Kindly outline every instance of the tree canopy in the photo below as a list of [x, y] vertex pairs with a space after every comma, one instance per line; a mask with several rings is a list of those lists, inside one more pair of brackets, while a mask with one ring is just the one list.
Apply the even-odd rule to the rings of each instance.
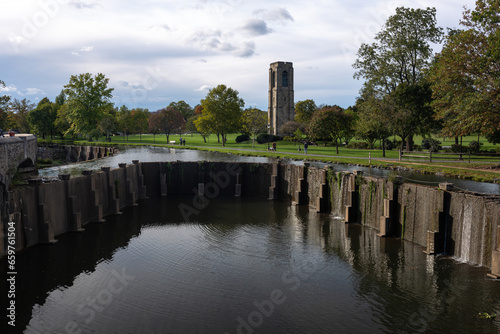
[[227, 139], [227, 134], [237, 132], [241, 129], [244, 103], [243, 99], [239, 97], [239, 92], [223, 84], [211, 89], [207, 94], [205, 99], [201, 100], [202, 112], [201, 116], [194, 122], [200, 132], [209, 132], [219, 134], [222, 136], [222, 145], [224, 146]]
[[73, 132], [87, 136], [91, 139], [92, 136], [96, 134], [98, 124], [103, 116], [106, 109], [111, 103], [110, 100], [112, 96], [113, 88], [108, 88], [109, 79], [105, 77], [102, 73], [98, 73], [94, 78], [89, 72], [84, 74], [72, 75], [68, 84], [64, 86], [64, 92], [67, 96], [68, 112], [67, 116], [70, 122]]
[[465, 10], [461, 24], [466, 28], [462, 30], [452, 30], [447, 36], [444, 47], [431, 68], [428, 75], [433, 91], [433, 105], [437, 112], [436, 117], [444, 122], [444, 134], [452, 136], [459, 136], [478, 131], [486, 135], [492, 135], [500, 129], [500, 3], [496, 0], [477, 0], [475, 10]]

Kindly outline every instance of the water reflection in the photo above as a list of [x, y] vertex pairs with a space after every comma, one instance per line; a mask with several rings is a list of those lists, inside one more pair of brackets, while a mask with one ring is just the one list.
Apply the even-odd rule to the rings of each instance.
[[486, 279], [487, 269], [458, 263], [448, 258], [426, 257], [422, 248], [401, 240], [378, 238], [373, 230], [356, 225], [347, 225], [326, 214], [319, 214], [304, 207], [292, 207], [286, 202], [263, 201], [256, 199], [215, 199], [189, 223], [184, 223], [178, 206], [193, 199], [167, 197], [142, 201], [138, 207], [127, 208], [123, 215], [109, 217], [106, 223], [87, 225], [85, 233], [63, 235], [57, 245], [32, 247], [18, 256], [19, 312], [19, 328], [29, 324], [25, 333], [64, 333], [70, 330], [80, 330], [84, 333], [308, 333], [414, 333], [471, 332], [492, 333], [500, 331], [500, 321], [481, 321], [475, 317], [479, 312], [500, 313], [500, 288], [497, 282]]

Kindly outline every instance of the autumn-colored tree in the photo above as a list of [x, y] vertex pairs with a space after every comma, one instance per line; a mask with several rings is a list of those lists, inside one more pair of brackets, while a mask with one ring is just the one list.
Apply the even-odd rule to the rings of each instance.
[[162, 115], [158, 112], [153, 112], [149, 114], [148, 121], [148, 131], [153, 134], [154, 141], [155, 143], [155, 135], [161, 132], [161, 128], [160, 123]]
[[436, 117], [444, 122], [443, 133], [448, 136], [460, 136], [479, 131], [486, 135], [491, 135], [500, 128], [500, 2], [496, 0], [477, 0], [475, 10], [464, 10], [462, 23], [464, 30], [451, 30], [441, 52], [437, 55], [436, 60], [429, 72], [428, 78], [432, 85], [434, 100], [432, 104], [436, 111]]
[[167, 139], [167, 143], [169, 142], [169, 138], [170, 134], [174, 133], [180, 130], [183, 126], [185, 122], [183, 117], [180, 112], [170, 107], [168, 107], [157, 111], [160, 115], [158, 120], [159, 124], [159, 128], [165, 133]]
[[[8, 121], [8, 103], [10, 100], [10, 96], [6, 95], [2, 95], [1, 97], [0, 95], [0, 129], [4, 130], [8, 130], [9, 126]], [[0, 81], [0, 88], [1, 88], [5, 87], [5, 83], [1, 80]]]

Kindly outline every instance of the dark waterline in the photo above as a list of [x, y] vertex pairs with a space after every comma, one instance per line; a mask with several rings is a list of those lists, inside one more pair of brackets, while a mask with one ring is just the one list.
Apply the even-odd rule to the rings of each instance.
[[[134, 159], [143, 162], [178, 161], [222, 161], [239, 162], [262, 163], [271, 163], [277, 159], [265, 157], [242, 156], [225, 153], [205, 151], [142, 146], [126, 148], [114, 156], [107, 158], [94, 161], [72, 164], [56, 167], [47, 168], [39, 170], [39, 175], [47, 178], [56, 177], [60, 174], [66, 174], [79, 175], [83, 169], [98, 170], [105, 165], [112, 168], [117, 168], [119, 163], [125, 163], [130, 164]], [[453, 183], [457, 189], [474, 192], [489, 194], [500, 194], [500, 184], [477, 182], [434, 175], [423, 174], [417, 172], [399, 171], [395, 171], [357, 166], [351, 166], [340, 164], [330, 164], [318, 162], [311, 162], [311, 166], [322, 168], [326, 166], [332, 166], [335, 171], [349, 171], [360, 170], [367, 175], [382, 178], [386, 178], [395, 173], [403, 177], [405, 182], [435, 186], [444, 182]], [[297, 164], [302, 165], [305, 161], [298, 160], [282, 159], [283, 163], [290, 164]]]
[[[85, 232], [60, 236], [58, 244], [35, 246], [17, 255], [17, 287], [18, 323], [15, 332], [36, 333], [122, 333], [222, 333], [327, 333], [499, 333], [500, 321], [479, 319], [476, 314], [483, 312], [500, 314], [500, 282], [486, 279], [487, 269], [456, 262], [450, 258], [426, 256], [421, 247], [396, 239], [376, 237], [375, 231], [358, 225], [346, 225], [326, 214], [318, 214], [305, 207], [291, 207], [288, 202], [275, 202], [258, 199], [214, 199], [187, 224], [182, 217], [178, 205], [193, 203], [190, 197], [168, 197], [143, 200], [139, 206], [125, 209], [123, 215], [109, 216], [104, 224], [87, 224]], [[2, 323], [1, 334], [12, 330]], [[0, 276], [5, 283], [5, 271]]]

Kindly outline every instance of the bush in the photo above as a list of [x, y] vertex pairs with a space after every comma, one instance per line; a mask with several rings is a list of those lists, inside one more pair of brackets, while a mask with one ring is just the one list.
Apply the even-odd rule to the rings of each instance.
[[367, 149], [369, 148], [369, 144], [366, 142], [350, 142], [346, 147], [350, 149]]
[[284, 136], [283, 139], [283, 141], [292, 142], [296, 141], [295, 140], [295, 137], [291, 136]]
[[422, 140], [421, 147], [423, 149], [428, 150], [432, 152], [438, 152], [441, 148], [442, 150], [441, 143], [441, 142], [435, 139], [431, 138], [425, 138]]
[[461, 152], [463, 153], [467, 151], [466, 148], [458, 144], [453, 144], [451, 147], [452, 152], [457, 153]]
[[387, 150], [391, 150], [396, 147], [394, 143], [395, 142], [393, 142], [390, 140], [386, 140], [385, 143], [385, 149]]
[[235, 140], [237, 142], [235, 143], [240, 143], [245, 141], [249, 141], [250, 140], [250, 136], [247, 134], [243, 134], [238, 136], [237, 136]]
[[471, 141], [469, 144], [469, 148], [471, 152], [476, 153], [478, 153], [480, 150], [480, 146], [483, 144], [476, 141]]
[[256, 139], [259, 144], [262, 144], [277, 141], [281, 139], [280, 137], [274, 135], [263, 133], [261, 134], [259, 134]]

